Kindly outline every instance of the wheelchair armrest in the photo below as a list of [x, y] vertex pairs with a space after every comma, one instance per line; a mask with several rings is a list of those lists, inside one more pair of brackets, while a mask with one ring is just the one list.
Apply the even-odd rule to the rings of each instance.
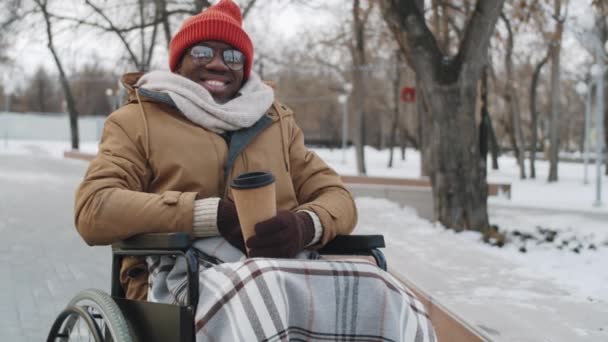
[[371, 250], [385, 247], [384, 237], [381, 235], [339, 235], [319, 250], [319, 253], [324, 254], [346, 254], [369, 253]]
[[191, 245], [191, 239], [188, 233], [178, 232], [180, 233], [153, 233], [137, 235], [113, 244], [112, 245], [112, 250], [179, 250], [186, 251]]

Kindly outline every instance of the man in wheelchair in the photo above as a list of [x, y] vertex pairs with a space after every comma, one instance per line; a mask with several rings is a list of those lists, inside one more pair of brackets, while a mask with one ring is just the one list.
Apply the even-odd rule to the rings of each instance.
[[[302, 132], [295, 122], [293, 112], [275, 99], [274, 91], [251, 70], [254, 56], [252, 41], [243, 29], [240, 8], [230, 0], [221, 1], [186, 20], [169, 44], [169, 71], [125, 74], [122, 81], [129, 94], [128, 102], [107, 118], [96, 158], [92, 161], [76, 194], [75, 220], [78, 231], [89, 245], [113, 244], [132, 237], [153, 233], [182, 233], [195, 242], [190, 247], [199, 262], [199, 296], [194, 320], [196, 340], [244, 341], [265, 340], [402, 340], [433, 341], [434, 333], [423, 307], [407, 290], [387, 273], [366, 262], [320, 261], [317, 251], [338, 236], [351, 234], [356, 223], [356, 208], [352, 197], [335, 171], [305, 147]], [[185, 259], [170, 256], [122, 257], [119, 277], [126, 299], [187, 305], [187, 265]], [[244, 241], [238, 216], [228, 184], [238, 175], [252, 171], [267, 171], [275, 177], [277, 215], [254, 226], [256, 235]]]

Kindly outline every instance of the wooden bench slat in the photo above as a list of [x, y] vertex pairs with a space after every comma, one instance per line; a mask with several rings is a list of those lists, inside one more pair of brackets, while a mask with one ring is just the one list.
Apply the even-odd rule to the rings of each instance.
[[[431, 185], [429, 178], [395, 178], [385, 177], [361, 176], [343, 175], [341, 177], [344, 182], [350, 184], [386, 185], [409, 186], [430, 187]], [[511, 198], [511, 184], [505, 183], [488, 183], [488, 196], [497, 196], [503, 194], [507, 196], [507, 198]]]

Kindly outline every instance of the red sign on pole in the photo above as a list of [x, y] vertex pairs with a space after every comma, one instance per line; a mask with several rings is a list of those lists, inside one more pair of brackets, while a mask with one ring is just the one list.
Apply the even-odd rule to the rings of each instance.
[[412, 87], [403, 87], [401, 91], [400, 97], [403, 102], [410, 103], [415, 102], [416, 96], [416, 89]]

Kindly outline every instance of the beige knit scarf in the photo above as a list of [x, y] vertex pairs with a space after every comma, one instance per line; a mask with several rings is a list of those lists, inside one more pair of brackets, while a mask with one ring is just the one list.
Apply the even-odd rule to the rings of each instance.
[[210, 93], [201, 85], [183, 76], [167, 71], [153, 71], [141, 76], [136, 85], [145, 89], [167, 93], [185, 116], [194, 123], [202, 127], [217, 133], [222, 133], [228, 131], [233, 131], [252, 126], [256, 122], [267, 112], [274, 100], [274, 92], [272, 88], [262, 82], [258, 75], [252, 72], [249, 78], [241, 88], [237, 97], [223, 104], [216, 103]]

